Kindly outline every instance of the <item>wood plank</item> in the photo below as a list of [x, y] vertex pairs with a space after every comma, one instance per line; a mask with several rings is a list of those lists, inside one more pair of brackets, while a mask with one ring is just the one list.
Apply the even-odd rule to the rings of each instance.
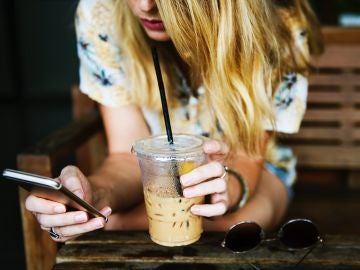
[[356, 45], [360, 44], [360, 31], [359, 27], [349, 27], [329, 26], [323, 26], [322, 29], [322, 33], [324, 38], [324, 42], [327, 44], [356, 44]]
[[315, 126], [313, 127], [302, 127], [299, 132], [299, 133], [289, 135], [287, 138], [292, 140], [301, 139], [318, 139], [326, 139], [331, 140], [336, 139], [340, 140], [344, 137], [348, 135], [343, 133], [347, 131], [340, 128], [319, 128]]
[[72, 153], [83, 143], [98, 131], [102, 129], [102, 123], [99, 115], [97, 112], [93, 112], [77, 120], [70, 123], [66, 126], [57, 130], [56, 130], [40, 141], [23, 152], [25, 154], [31, 154], [36, 155], [45, 154], [51, 156], [53, 161], [60, 160]]
[[323, 54], [318, 59], [314, 59], [314, 64], [316, 67], [329, 68], [360, 68], [360, 48], [358, 44], [354, 45], [327, 45]]
[[[98, 129], [100, 130], [84, 143], [77, 148], [76, 153], [76, 157], [77, 163], [80, 168], [85, 175], [89, 175], [95, 171], [103, 161], [107, 155], [107, 151], [105, 134], [103, 129]], [[91, 99], [86, 95], [81, 92], [78, 85], [74, 85], [72, 88], [72, 110], [74, 119], [80, 119], [88, 114], [98, 110], [98, 107], [94, 100]]]
[[[29, 194], [26, 190], [19, 188], [19, 202], [22, 219], [22, 223], [26, 261], [27, 270], [49, 270], [54, 264], [57, 251], [57, 243], [52, 240], [47, 232], [41, 229], [33, 214], [25, 208], [25, 200]], [[36, 156], [31, 154], [30, 155], [22, 154], [17, 156], [17, 168], [24, 171], [50, 177], [52, 176], [52, 171], [51, 160], [49, 156], [43, 155]]]
[[356, 127], [358, 128], [354, 128], [351, 132], [352, 139], [353, 137], [354, 139], [355, 140], [360, 141], [360, 127]]
[[337, 121], [341, 122], [346, 120], [347, 121], [359, 121], [360, 117], [360, 110], [358, 110], [354, 108], [350, 108], [350, 110], [334, 109], [316, 109], [308, 108], [305, 113], [304, 120], [309, 121]]
[[360, 160], [360, 146], [347, 147], [327, 146], [305, 145], [293, 145], [292, 148], [298, 159], [299, 167], [321, 168], [325, 168], [354, 169], [359, 168]]
[[324, 74], [314, 73], [308, 77], [309, 79], [310, 89], [312, 85], [316, 86], [322, 85], [334, 87], [335, 86], [351, 86], [360, 85], [360, 75], [358, 74], [350, 73], [346, 72], [348, 73], [337, 74], [333, 74], [323, 73]]
[[[178, 247], [165, 247], [152, 243], [148, 236], [147, 232], [138, 232], [137, 236], [138, 240], [134, 239], [132, 245], [129, 242], [128, 232], [114, 232], [102, 231], [92, 234], [88, 239], [89, 243], [85, 242], [80, 238], [82, 242], [72, 241], [72, 243], [64, 245], [60, 250], [57, 257], [57, 266], [61, 265], [82, 264], [94, 265], [103, 263], [112, 264], [112, 266], [128, 264], [140, 264], [145, 269], [153, 264], [167, 264], [174, 267], [174, 264], [187, 265], [211, 265], [217, 269], [222, 269], [227, 266], [227, 269], [239, 269], [243, 264], [246, 268], [250, 262], [262, 269], [276, 269], [293, 266], [301, 257], [306, 251], [292, 252], [271, 248], [265, 244], [251, 252], [240, 254], [235, 254], [220, 246], [224, 236], [224, 232], [210, 232], [204, 233], [200, 240], [196, 243], [188, 246]], [[307, 269], [333, 269], [341, 265], [345, 267], [344, 269], [355, 269], [360, 266], [360, 258], [354, 258], [354, 255], [360, 253], [360, 236], [342, 236], [331, 235], [325, 236], [326, 244], [322, 247], [316, 248], [307, 258], [303, 263], [303, 267]], [[103, 238], [108, 239], [113, 239], [111, 243], [102, 240]], [[58, 269], [71, 269], [63, 267]], [[145, 238], [146, 243], [143, 242]]]
[[360, 102], [360, 93], [354, 92], [345, 91], [333, 92], [323, 92], [309, 91], [308, 98], [308, 103], [314, 102], [319, 103], [338, 103], [340, 104], [344, 102], [350, 102], [355, 103]]

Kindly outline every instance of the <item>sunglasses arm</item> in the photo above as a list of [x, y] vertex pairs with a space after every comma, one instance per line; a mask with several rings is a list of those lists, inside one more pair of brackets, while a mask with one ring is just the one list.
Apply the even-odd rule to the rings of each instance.
[[318, 238], [318, 242], [305, 253], [305, 254], [299, 261], [295, 266], [296, 267], [301, 264], [308, 255], [320, 244], [323, 244], [324, 240], [320, 237]]

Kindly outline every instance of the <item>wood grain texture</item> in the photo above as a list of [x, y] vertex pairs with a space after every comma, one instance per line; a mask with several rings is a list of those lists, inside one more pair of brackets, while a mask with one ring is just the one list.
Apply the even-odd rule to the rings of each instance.
[[[76, 266], [80, 269], [114, 269], [117, 267], [131, 269], [167, 269], [181, 269], [175, 267], [206, 267], [202, 269], [238, 269], [244, 265], [245, 269], [251, 263], [263, 269], [282, 269], [293, 266], [306, 251], [289, 252], [277, 244], [264, 244], [255, 250], [242, 254], [235, 254], [220, 245], [225, 233], [215, 232], [205, 232], [197, 243], [182, 247], [164, 247], [153, 243], [146, 232], [135, 232], [97, 231], [75, 241], [69, 242], [60, 249], [54, 269], [70, 269]], [[360, 257], [354, 256], [360, 253], [360, 236], [347, 236], [329, 235], [324, 237], [325, 241], [324, 246], [319, 245], [306, 259], [302, 264], [303, 269], [360, 269]]]
[[353, 44], [360, 44], [360, 31], [359, 27], [344, 27], [328, 26], [324, 26], [323, 28], [322, 26], [322, 31], [324, 38], [324, 42], [327, 44], [343, 44], [341, 45], [348, 44], [346, 45]]
[[[323, 28], [326, 46], [324, 54], [314, 61], [315, 71], [309, 76], [309, 92], [306, 111], [299, 133], [281, 136], [279, 141], [292, 147], [298, 159], [299, 169], [306, 168], [328, 169], [330, 168], [351, 170], [356, 170], [360, 169], [360, 45], [360, 29], [342, 29], [331, 28]], [[354, 187], [355, 180], [353, 176], [348, 182]]]
[[[41, 229], [33, 214], [25, 209], [25, 200], [28, 195], [27, 191], [19, 187], [19, 202], [22, 218], [23, 235], [26, 260], [26, 266], [28, 270], [44, 270], [51, 269], [54, 264], [55, 259], [58, 248], [56, 243], [50, 238], [49, 234]], [[43, 155], [35, 156], [37, 155], [32, 155], [20, 154], [17, 159], [18, 168], [27, 172], [33, 173], [45, 176], [51, 176], [51, 161], [49, 156]]]

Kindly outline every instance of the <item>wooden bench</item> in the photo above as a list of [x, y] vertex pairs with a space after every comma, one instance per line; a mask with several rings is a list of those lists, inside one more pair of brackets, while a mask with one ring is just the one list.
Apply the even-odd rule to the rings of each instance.
[[[235, 254], [220, 246], [225, 233], [215, 232], [204, 233], [199, 241], [189, 246], [169, 248], [153, 244], [146, 232], [123, 232], [101, 231], [82, 236], [79, 240], [69, 242], [60, 249], [54, 270], [87, 269], [109, 269], [199, 269], [213, 270], [218, 269], [255, 269], [250, 264], [263, 269], [292, 269], [307, 251], [288, 252], [267, 244], [261, 246], [256, 250], [242, 254]], [[337, 269], [360, 269], [360, 236], [346, 236], [330, 235], [325, 237], [326, 244], [322, 247], [315, 248], [300, 265], [299, 269]]]
[[[298, 184], [317, 182], [321, 184], [322, 189], [327, 186], [334, 173], [334, 169], [341, 171], [337, 180], [344, 182], [344, 177], [349, 174], [351, 180], [345, 182], [355, 186], [360, 182], [356, 172], [360, 167], [359, 131], [360, 127], [359, 102], [359, 62], [359, 42], [348, 45], [331, 45], [319, 63], [319, 73], [311, 77], [311, 86], [309, 98], [309, 108], [299, 135], [285, 138], [287, 143], [292, 144], [299, 158], [300, 171]], [[63, 128], [56, 131], [40, 142], [18, 155], [17, 164], [19, 169], [47, 176], [55, 176], [69, 156], [78, 157], [78, 165], [88, 175], [101, 161], [106, 154], [103, 147], [98, 145], [104, 144], [101, 120], [97, 112], [93, 110], [95, 104], [77, 91], [74, 91], [74, 122]], [[348, 234], [354, 233], [359, 234], [360, 211], [359, 194], [354, 191], [349, 193], [347, 189], [343, 189], [339, 196], [334, 196], [333, 190], [313, 193], [298, 192], [289, 210], [287, 217], [299, 216], [313, 218], [320, 226], [321, 231], [334, 233], [339, 232], [335, 226], [348, 225], [345, 229]], [[59, 246], [49, 238], [48, 234], [40, 229], [32, 214], [24, 209], [24, 200], [27, 194], [24, 190], [20, 190], [20, 203], [22, 216], [27, 269], [49, 269], [53, 267]], [[347, 252], [358, 251], [358, 247], [346, 237], [341, 236], [330, 236], [339, 246], [338, 250], [331, 252], [320, 260], [329, 260], [331, 254], [343, 256], [343, 264], [353, 268], [353, 262], [346, 256]], [[82, 244], [89, 244], [89, 248], [94, 247], [100, 242], [114, 245], [118, 248], [122, 242], [118, 238], [125, 237], [123, 233], [108, 233], [104, 232], [96, 236], [95, 241], [90, 235], [91, 242], [82, 242], [87, 236], [70, 244], [83, 248]], [[269, 266], [278, 265], [283, 262], [281, 253], [275, 254], [264, 253], [263, 264], [273, 256], [278, 262], [273, 264], [269, 262]], [[338, 29], [324, 29], [334, 41], [346, 31], [342, 29], [340, 35]], [[224, 252], [217, 248], [220, 253], [212, 253], [220, 262]], [[56, 265], [55, 269], [62, 269], [69, 258], [59, 261], [62, 265]], [[82, 252], [79, 248], [76, 257], [86, 256], [86, 248]], [[93, 259], [99, 261], [111, 259], [111, 257], [99, 257]], [[121, 260], [115, 257], [119, 254], [114, 251], [112, 260]], [[215, 260], [210, 255], [207, 258], [210, 263]], [[231, 263], [238, 263], [234, 256], [226, 255], [234, 259]], [[77, 262], [72, 266], [77, 266], [81, 269], [82, 265]], [[336, 224], [333, 228], [325, 227], [330, 224]], [[146, 257], [139, 256], [138, 263]], [[352, 40], [347, 33], [345, 40]], [[113, 243], [106, 237], [114, 237]], [[350, 67], [346, 61], [353, 61]], [[110, 262], [107, 269], [113, 269]], [[344, 245], [350, 249], [340, 249]], [[326, 263], [331, 264], [336, 262], [329, 261]], [[330, 209], [336, 211], [331, 214]], [[315, 268], [316, 258], [313, 262]], [[319, 175], [316, 170], [321, 170]], [[206, 236], [203, 241], [208, 241]], [[61, 251], [58, 256], [63, 256]], [[256, 260], [261, 261], [259, 256]], [[354, 31], [359, 35], [359, 31]]]
[[[316, 68], [315, 73], [310, 76], [309, 83], [308, 107], [299, 133], [288, 137], [284, 139], [285, 143], [291, 145], [298, 157], [300, 167], [328, 169], [345, 169], [349, 170], [349, 175], [348, 180], [350, 185], [359, 186], [360, 184], [359, 174], [360, 168], [360, 44], [333, 44], [328, 41], [325, 52], [318, 61], [315, 62]], [[360, 29], [357, 34], [360, 35]]]
[[316, 68], [315, 72], [310, 76], [309, 83], [308, 107], [299, 133], [282, 138], [282, 142], [291, 146], [298, 158], [298, 182], [295, 186], [296, 194], [286, 217], [305, 216], [312, 219], [318, 223], [320, 228], [329, 233], [360, 233], [360, 202], [359, 198], [360, 176], [360, 29], [352, 29], [326, 28], [324, 32], [326, 48], [325, 52], [314, 64]]

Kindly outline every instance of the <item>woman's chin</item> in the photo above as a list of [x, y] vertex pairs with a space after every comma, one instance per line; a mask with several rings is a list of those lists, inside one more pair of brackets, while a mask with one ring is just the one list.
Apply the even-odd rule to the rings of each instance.
[[159, 31], [149, 30], [147, 29], [145, 30], [149, 38], [155, 41], [163, 42], [171, 40], [170, 39], [170, 38], [166, 31]]

